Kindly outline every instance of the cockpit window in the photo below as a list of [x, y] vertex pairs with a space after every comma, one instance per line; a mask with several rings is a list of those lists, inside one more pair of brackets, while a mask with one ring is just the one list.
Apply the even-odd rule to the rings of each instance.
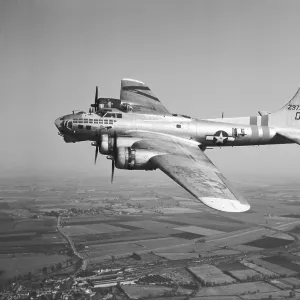
[[72, 121], [68, 121], [67, 126], [69, 129], [72, 129]]
[[115, 117], [115, 113], [107, 113], [103, 116], [106, 117], [116, 118]]
[[120, 113], [118, 113], [116, 114], [117, 118], [122, 118], [122, 114]]

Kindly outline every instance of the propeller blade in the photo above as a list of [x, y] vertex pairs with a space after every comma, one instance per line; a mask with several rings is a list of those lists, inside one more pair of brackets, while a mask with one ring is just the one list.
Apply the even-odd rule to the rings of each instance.
[[96, 165], [97, 158], [99, 149], [98, 145], [97, 144], [95, 151], [95, 157], [94, 164]]
[[95, 110], [97, 113], [98, 109], [98, 86], [96, 86], [95, 99], [94, 108], [95, 106]]
[[97, 104], [98, 96], [98, 86], [96, 86], [95, 99], [95, 104]]
[[111, 179], [111, 183], [113, 183], [114, 173], [115, 164], [114, 163], [114, 159], [112, 159], [112, 170]]

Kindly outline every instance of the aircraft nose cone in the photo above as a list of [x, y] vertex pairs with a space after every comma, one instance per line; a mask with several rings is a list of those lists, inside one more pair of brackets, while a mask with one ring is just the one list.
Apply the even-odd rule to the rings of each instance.
[[63, 126], [62, 127], [63, 122], [63, 118], [61, 117], [59, 118], [57, 118], [54, 123], [58, 130], [61, 131], [61, 130]]

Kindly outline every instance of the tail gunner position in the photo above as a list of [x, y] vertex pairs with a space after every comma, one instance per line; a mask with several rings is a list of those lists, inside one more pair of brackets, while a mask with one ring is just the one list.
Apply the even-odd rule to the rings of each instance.
[[98, 98], [98, 88], [96, 88], [95, 101], [88, 113], [82, 111], [63, 116], [55, 120], [55, 124], [59, 131], [59, 135], [63, 136], [65, 142], [91, 141], [95, 149], [95, 164], [99, 152], [112, 161], [112, 174], [111, 181], [113, 180], [114, 168], [133, 170], [154, 170], [158, 168], [202, 202], [213, 209], [229, 212], [246, 212], [251, 206], [235, 190], [204, 153], [206, 147], [243, 146], [294, 143], [300, 144], [300, 88], [292, 99], [283, 107], [275, 113], [259, 112], [259, 116], [212, 119], [205, 120], [192, 118], [184, 115], [172, 114], [166, 109], [145, 83], [136, 80], [122, 79], [120, 99], [106, 98]]

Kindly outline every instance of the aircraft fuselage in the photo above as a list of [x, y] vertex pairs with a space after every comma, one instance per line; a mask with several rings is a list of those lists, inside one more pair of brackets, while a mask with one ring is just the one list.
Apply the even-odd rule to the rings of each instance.
[[201, 143], [201, 146], [206, 147], [240, 146], [259, 145], [287, 143], [290, 142], [283, 138], [278, 137], [274, 128], [267, 126], [250, 125], [237, 123], [227, 123], [225, 119], [221, 121], [215, 120], [201, 120], [178, 115], [170, 116], [135, 114], [125, 113], [114, 111], [102, 116], [95, 113], [70, 114], [56, 120], [56, 124], [59, 124], [58, 128], [64, 136], [65, 142], [90, 141], [97, 141], [97, 131], [106, 129], [111, 132], [115, 132], [119, 136], [125, 137], [134, 135], [135, 132], [153, 133], [181, 137], [185, 139], [191, 139]]

